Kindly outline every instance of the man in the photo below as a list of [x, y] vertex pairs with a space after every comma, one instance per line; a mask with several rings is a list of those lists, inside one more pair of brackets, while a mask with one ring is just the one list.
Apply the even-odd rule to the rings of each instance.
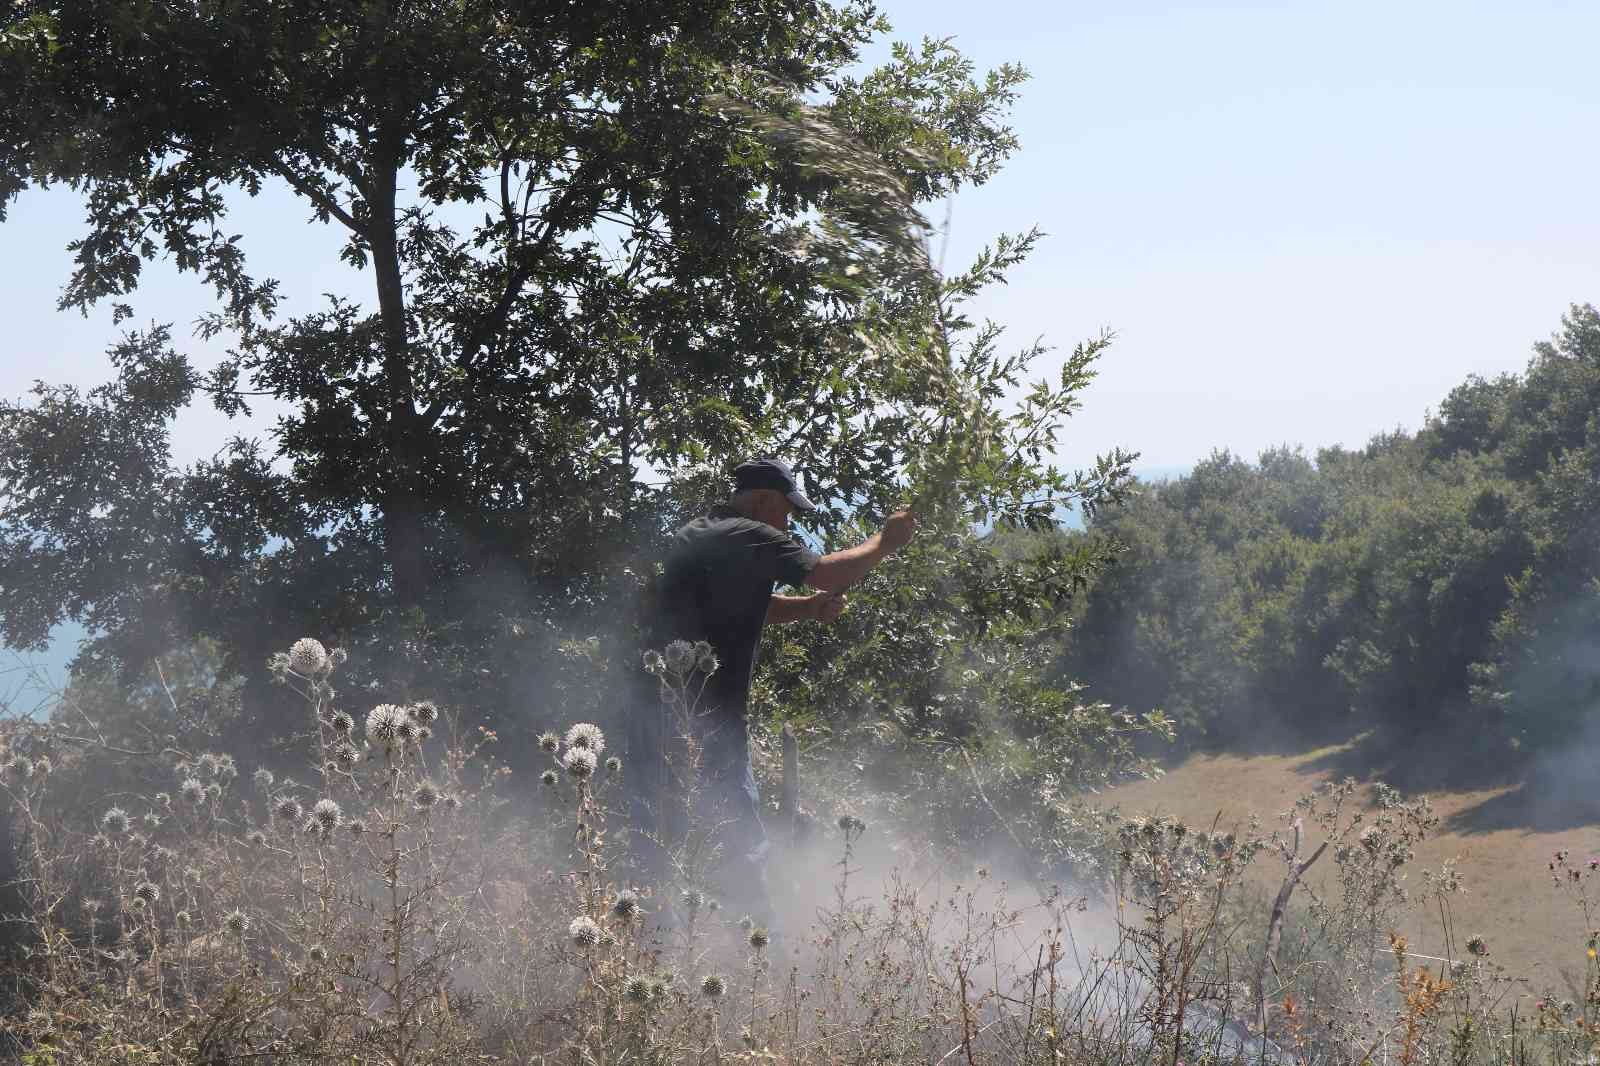
[[[709, 676], [697, 670], [683, 689], [696, 705], [673, 712], [658, 699], [643, 697], [630, 722], [629, 757], [635, 789], [635, 827], [653, 826], [669, 837], [681, 832], [683, 825], [666, 825], [660, 815], [674, 789], [698, 788], [697, 816], [714, 822], [721, 860], [718, 880], [727, 902], [770, 924], [763, 861], [767, 845], [749, 753], [746, 719], [750, 681], [764, 625], [802, 620], [835, 621], [844, 610], [843, 592], [912, 538], [916, 520], [908, 510], [891, 515], [881, 531], [854, 547], [820, 557], [787, 533], [792, 513], [815, 511], [786, 464], [776, 459], [757, 459], [736, 467], [732, 500], [678, 529], [647, 608], [644, 627], [647, 646], [658, 652], [673, 641], [708, 642], [718, 662]], [[669, 745], [685, 729], [694, 740], [699, 765], [695, 781], [686, 781], [669, 765]], [[667, 855], [643, 840], [635, 852], [658, 880], [667, 873]], [[779, 584], [819, 590], [808, 595], [774, 595]]]

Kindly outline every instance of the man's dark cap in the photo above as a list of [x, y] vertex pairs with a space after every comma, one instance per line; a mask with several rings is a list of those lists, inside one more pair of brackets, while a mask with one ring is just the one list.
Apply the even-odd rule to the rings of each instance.
[[737, 491], [767, 489], [781, 492], [796, 509], [805, 512], [817, 510], [815, 506], [801, 491], [788, 465], [777, 459], [757, 459], [743, 463], [734, 470], [735, 487]]

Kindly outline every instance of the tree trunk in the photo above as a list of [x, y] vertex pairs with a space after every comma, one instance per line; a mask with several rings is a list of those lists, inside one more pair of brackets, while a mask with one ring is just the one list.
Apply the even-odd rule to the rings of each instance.
[[425, 499], [422, 491], [427, 429], [415, 407], [402, 276], [397, 247], [396, 190], [401, 148], [398, 137], [385, 131], [378, 137], [369, 174], [370, 237], [384, 347], [383, 368], [388, 398], [388, 414], [383, 432], [389, 478], [379, 495], [393, 601], [402, 608], [421, 604], [430, 587], [426, 556]]

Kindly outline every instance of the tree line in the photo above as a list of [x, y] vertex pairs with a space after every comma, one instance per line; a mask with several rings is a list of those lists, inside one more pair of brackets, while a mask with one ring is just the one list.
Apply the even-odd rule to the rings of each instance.
[[1484, 755], [1575, 743], [1600, 703], [1600, 348], [1600, 312], [1587, 305], [1572, 307], [1554, 338], [1538, 344], [1524, 373], [1469, 378], [1449, 393], [1418, 431], [1379, 434], [1363, 448], [1274, 448], [1252, 463], [1220, 451], [1182, 477], [1149, 486], [1124, 508], [1100, 513], [1080, 538], [1115, 543], [1121, 553], [1075, 607], [1074, 627], [1056, 664], [1059, 675], [1083, 678], [1097, 697], [1134, 708], [1161, 707], [1198, 743], [1232, 744], [1264, 731], [1323, 727], [1353, 714], [1412, 736], [1442, 730]]

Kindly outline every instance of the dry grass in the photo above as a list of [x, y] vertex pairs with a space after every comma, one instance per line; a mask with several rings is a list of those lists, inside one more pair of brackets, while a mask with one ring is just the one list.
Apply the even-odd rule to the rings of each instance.
[[[1454, 901], [1458, 956], [1465, 937], [1482, 934], [1490, 944], [1493, 958], [1514, 975], [1529, 978], [1530, 990], [1563, 984], [1563, 973], [1582, 976], [1585, 962], [1580, 917], [1569, 899], [1554, 888], [1547, 865], [1557, 849], [1568, 849], [1581, 858], [1600, 848], [1596, 826], [1567, 827], [1549, 819], [1529, 818], [1522, 824], [1508, 813], [1533, 807], [1520, 801], [1524, 787], [1511, 785], [1477, 790], [1425, 790], [1441, 822], [1439, 833], [1418, 845], [1409, 882], [1419, 882], [1421, 870], [1436, 870], [1453, 859], [1468, 891]], [[1156, 780], [1134, 782], [1109, 791], [1103, 799], [1129, 813], [1160, 813], [1205, 825], [1220, 813], [1224, 825], [1256, 814], [1268, 822], [1317, 784], [1344, 776], [1365, 736], [1290, 754], [1194, 756]], [[1439, 915], [1413, 911], [1403, 931], [1416, 955], [1443, 955]], [[1271, 865], [1259, 865], [1253, 873], [1263, 890], [1275, 890], [1282, 871]], [[1317, 892], [1332, 870], [1321, 863], [1307, 874], [1306, 885]], [[1371, 782], [1375, 776], [1356, 772], [1358, 779]]]

